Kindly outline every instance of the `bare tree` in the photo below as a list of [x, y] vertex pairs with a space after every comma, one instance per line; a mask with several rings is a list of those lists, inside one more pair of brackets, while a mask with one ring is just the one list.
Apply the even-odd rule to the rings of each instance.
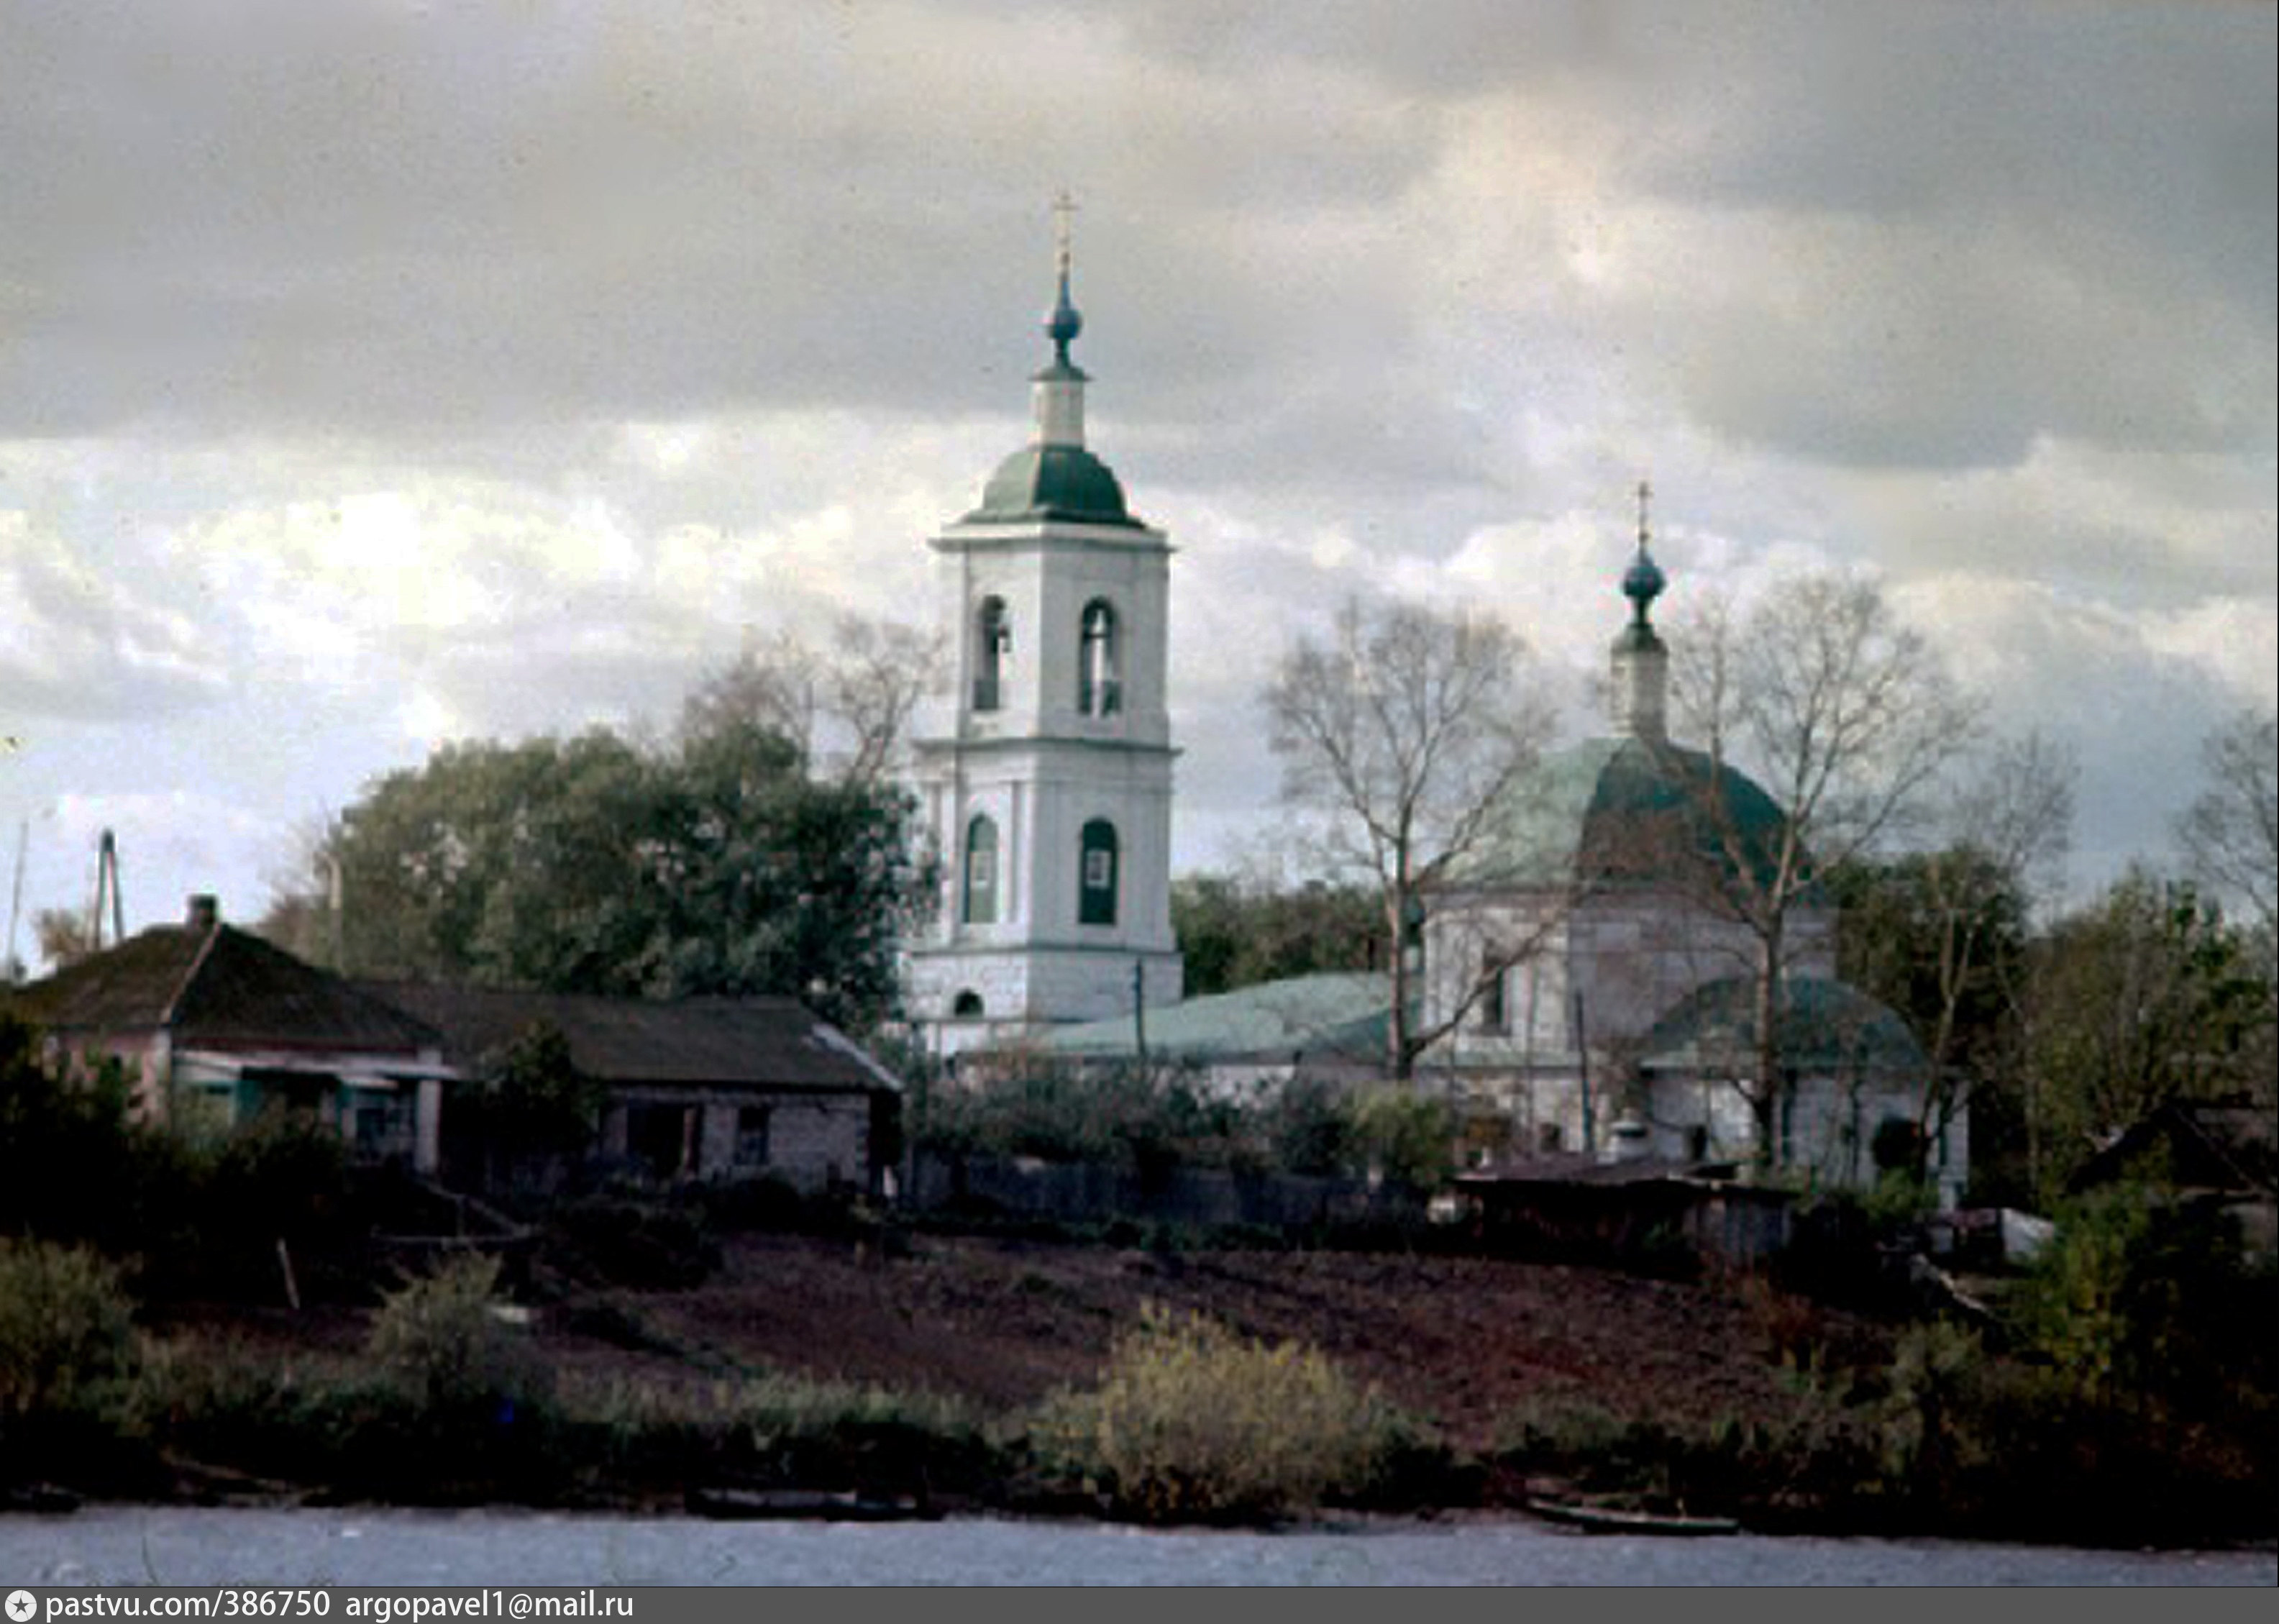
[[946, 648], [940, 634], [850, 614], [839, 617], [828, 643], [819, 646], [789, 630], [749, 643], [737, 660], [704, 681], [684, 703], [680, 726], [684, 736], [711, 731], [727, 720], [756, 721], [792, 743], [811, 774], [831, 766], [828, 776], [850, 783], [877, 783], [894, 767], [915, 709], [934, 683]]
[[2279, 720], [2273, 712], [2239, 712], [2204, 742], [2202, 754], [2208, 782], [2179, 821], [2177, 832], [2186, 862], [2194, 877], [2217, 897], [2244, 904], [2264, 935], [2267, 953], [2279, 921]]
[[[1698, 866], [1703, 896], [1746, 928], [1753, 953], [1755, 1057], [1744, 1089], [1756, 1122], [1760, 1155], [1769, 1154], [1785, 1079], [1779, 1028], [1798, 911], [1818, 897], [1817, 873], [1863, 858], [1915, 825], [1929, 808], [1942, 772], [1977, 735], [1979, 707], [1959, 691], [1922, 636], [1899, 622], [1878, 587], [1866, 579], [1830, 572], [1796, 577], [1775, 588], [1745, 616], [1714, 603], [1680, 644], [1690, 656], [1674, 670], [1674, 696], [1693, 734], [1708, 743], [1708, 771], [1692, 779], [1712, 860]], [[1766, 788], [1783, 815], [1770, 824], [1746, 817], [1728, 785], [1727, 767], [1744, 763]]]
[[1498, 620], [1469, 613], [1446, 614], [1408, 604], [1367, 605], [1355, 599], [1343, 606], [1326, 640], [1303, 637], [1285, 654], [1264, 696], [1285, 804], [1312, 817], [1331, 866], [1366, 877], [1375, 894], [1391, 952], [1392, 1004], [1387, 1061], [1393, 1076], [1408, 1078], [1419, 1055], [1469, 1009], [1488, 979], [1427, 1030], [1422, 1028], [1411, 951], [1425, 894], [1479, 846], [1492, 828], [1497, 805], [1539, 760], [1551, 731], [1551, 711], [1527, 676], [1531, 659], [1523, 640]]
[[2000, 997], [2014, 1010], [2024, 995], [2017, 977], [2007, 974], [2023, 962], [1993, 951], [2002, 913], [1991, 904], [2006, 892], [2030, 909], [2036, 896], [2048, 890], [2070, 847], [2079, 761], [2070, 748], [2036, 734], [1994, 742], [1956, 788], [1939, 822], [1944, 835], [1922, 861], [1924, 889], [1936, 935], [1936, 1016], [1925, 1046], [1932, 1072], [1918, 1119], [1918, 1144], [1929, 1144], [1951, 1121], [1962, 1099], [1958, 1086], [1958, 1020], [1979, 980], [1989, 974], [2001, 977]]

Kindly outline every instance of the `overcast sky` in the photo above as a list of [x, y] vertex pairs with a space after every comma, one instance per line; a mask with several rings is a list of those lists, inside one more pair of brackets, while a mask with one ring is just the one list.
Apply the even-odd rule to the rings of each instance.
[[2272, 706], [2279, 660], [2275, 540], [2275, 7], [2209, 0], [1901, 4], [1484, 0], [1025, 4], [994, 0], [0, 0], [0, 832], [27, 831], [19, 952], [36, 909], [88, 902], [99, 830], [117, 830], [130, 927], [174, 918], [193, 889], [251, 920], [307, 825], [441, 743], [662, 718], [750, 635], [850, 611], [909, 619], [928, 602], [927, 535], [973, 505], [990, 467], [1024, 441], [1051, 276], [1053, 194], [1072, 190], [1092, 443], [1174, 544], [1172, 695], [1182, 866], [1224, 862], [1272, 815], [1257, 691], [1285, 641], [1358, 589], [1492, 607], [1578, 681], [1619, 625], [1634, 481], [1652, 476], [1669, 618], [1707, 584], [1745, 596], [1783, 573], [1826, 563], [1873, 570], [2013, 731], [2038, 727], [2082, 753], [2079, 884], [2168, 853], [2203, 735], [2239, 705]]

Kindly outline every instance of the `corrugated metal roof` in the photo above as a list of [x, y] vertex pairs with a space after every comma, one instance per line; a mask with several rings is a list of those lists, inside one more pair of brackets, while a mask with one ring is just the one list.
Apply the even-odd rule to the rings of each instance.
[[410, 1012], [442, 1032], [448, 1058], [471, 1071], [490, 1052], [503, 1048], [539, 1027], [560, 1032], [579, 1072], [607, 1082], [867, 1091], [901, 1089], [900, 1081], [849, 1038], [794, 999], [780, 997], [710, 997], [668, 1001], [537, 992], [430, 983], [362, 982], [368, 993]]
[[400, 1008], [371, 997], [341, 977], [310, 965], [256, 935], [226, 925], [157, 927], [0, 997], [5, 1008], [68, 1041], [166, 1030], [180, 1046], [223, 1051], [255, 1048], [407, 1054], [440, 1046], [438, 1033]]
[[[1300, 1055], [1317, 1058], [1334, 1055], [1369, 1061], [1383, 1058], [1387, 1042], [1391, 994], [1390, 977], [1381, 973], [1327, 973], [1274, 981], [1145, 1011], [1146, 1040], [1151, 1058], [1195, 1064], [1286, 1061]], [[1135, 1022], [1128, 1016], [1055, 1028], [1032, 1040], [1036, 1051], [1070, 1058], [1127, 1058], [1135, 1054]]]

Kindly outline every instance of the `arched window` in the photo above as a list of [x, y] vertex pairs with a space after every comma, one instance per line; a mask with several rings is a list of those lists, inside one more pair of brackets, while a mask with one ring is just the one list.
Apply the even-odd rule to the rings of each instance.
[[1081, 862], [1079, 879], [1079, 924], [1113, 926], [1116, 921], [1118, 841], [1115, 827], [1105, 820], [1095, 820], [1084, 824], [1080, 837]]
[[951, 1012], [954, 1017], [963, 1019], [978, 1019], [986, 1012], [981, 995], [971, 989], [964, 989], [955, 994]]
[[1104, 717], [1119, 712], [1121, 701], [1116, 616], [1111, 604], [1096, 598], [1086, 604], [1081, 615], [1078, 704], [1081, 715]]
[[1003, 667], [1011, 646], [1009, 614], [1002, 598], [990, 595], [978, 604], [975, 630], [972, 707], [976, 712], [991, 712], [1001, 708]]
[[985, 815], [973, 817], [967, 827], [964, 859], [962, 917], [965, 923], [980, 925], [994, 924], [997, 919], [998, 831], [994, 820]]

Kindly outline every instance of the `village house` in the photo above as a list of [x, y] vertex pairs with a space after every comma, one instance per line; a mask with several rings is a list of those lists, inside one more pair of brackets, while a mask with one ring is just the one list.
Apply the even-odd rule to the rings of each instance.
[[334, 1128], [358, 1160], [399, 1159], [424, 1173], [437, 1169], [443, 1094], [457, 1074], [444, 1058], [442, 1036], [421, 1020], [222, 920], [214, 897], [196, 896], [181, 924], [152, 927], [33, 982], [0, 992], [0, 1007], [43, 1032], [51, 1062], [73, 1069], [111, 1059], [127, 1068], [135, 1116], [191, 1131], [234, 1128], [272, 1112], [292, 1112]]
[[891, 1169], [898, 1137], [902, 1092], [899, 1080], [856, 1043], [794, 999], [779, 997], [704, 997], [662, 1001], [429, 983], [359, 982], [360, 990], [441, 1033], [445, 1058], [463, 1076], [477, 1076], [488, 1060], [530, 1034], [549, 1030], [564, 1039], [571, 1065], [606, 1094], [595, 1148], [602, 1161], [662, 1180], [777, 1177], [808, 1193], [839, 1188], [878, 1190]]

